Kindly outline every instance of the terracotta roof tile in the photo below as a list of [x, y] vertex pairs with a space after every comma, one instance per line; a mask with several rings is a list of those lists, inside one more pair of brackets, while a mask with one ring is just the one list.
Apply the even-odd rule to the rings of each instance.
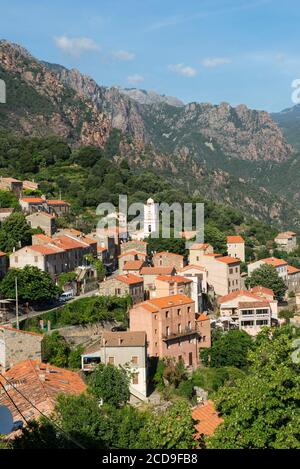
[[240, 296], [246, 296], [254, 299], [259, 300], [262, 298], [258, 296], [247, 290], [240, 290], [227, 294], [229, 295], [222, 296], [218, 298], [218, 303], [220, 304], [225, 303], [229, 301], [233, 300], [239, 297]]
[[219, 415], [215, 408], [213, 401], [206, 401], [208, 402], [193, 409], [192, 414], [193, 419], [200, 422], [195, 425], [198, 435], [209, 435], [209, 436], [213, 435], [218, 426], [223, 423], [223, 419]]
[[244, 239], [239, 235], [235, 235], [237, 236], [227, 236], [227, 243], [230, 244], [234, 244], [245, 243]]
[[286, 231], [288, 232], [283, 232], [278, 234], [275, 238], [276, 239], [287, 239], [291, 237], [296, 236], [296, 233], [291, 231]]
[[34, 246], [29, 246], [28, 249], [30, 249], [43, 255], [51, 255], [58, 254], [64, 252], [64, 250], [60, 248], [54, 246], [42, 245], [32, 245]]
[[220, 257], [216, 258], [217, 261], [222, 262], [228, 264], [234, 264], [242, 262], [240, 260], [240, 259], [229, 256], [222, 256], [224, 257]]
[[270, 307], [270, 303], [267, 301], [263, 301], [259, 300], [261, 301], [251, 302], [239, 302], [238, 305], [240, 309], [248, 308], [253, 309], [251, 308], [269, 307]]
[[[59, 393], [72, 394], [80, 394], [85, 391], [86, 385], [77, 373], [50, 365], [41, 363], [39, 360], [26, 360], [19, 363], [6, 372], [4, 376], [12, 384], [8, 384], [4, 378], [0, 377], [1, 381], [24, 416], [29, 420], [40, 418], [40, 413], [33, 408], [31, 404], [24, 399], [17, 391], [16, 389], [20, 390], [24, 396], [42, 412], [48, 416], [53, 410], [55, 405], [55, 399]], [[2, 389], [0, 392], [0, 405], [6, 405], [10, 408], [15, 420], [20, 420], [21, 417]]]
[[261, 261], [269, 265], [272, 265], [273, 267], [284, 266], [282, 265], [287, 265], [287, 262], [282, 259], [279, 259], [274, 257], [270, 257], [270, 258], [261, 259]]
[[299, 273], [300, 271], [300, 269], [297, 268], [293, 266], [288, 265], [287, 268], [287, 270], [289, 275]]
[[210, 247], [210, 244], [206, 243], [194, 243], [190, 248], [190, 250], [204, 250]]
[[33, 203], [40, 204], [45, 203], [45, 200], [41, 198], [35, 197], [25, 197], [19, 200], [22, 202], [28, 203], [35, 204]]
[[143, 257], [144, 258], [146, 257], [145, 253], [139, 252], [135, 250], [129, 250], [131, 251], [126, 251], [119, 255], [118, 257], [121, 258], [128, 256], [134, 256], [138, 255]]
[[165, 308], [179, 305], [188, 304], [193, 304], [194, 300], [182, 294], [176, 294], [178, 295], [173, 295], [159, 298], [155, 298], [147, 301], [148, 304], [153, 305], [159, 308]]
[[123, 269], [126, 270], [140, 270], [142, 267], [144, 263], [144, 261], [142, 260], [137, 260], [133, 261], [128, 261], [124, 263]]
[[183, 256], [182, 255], [171, 252], [164, 251], [162, 252], [158, 252], [153, 255], [153, 257], [164, 256], [176, 256], [183, 259]]
[[158, 280], [170, 283], [192, 283], [192, 280], [179, 275], [170, 276], [164, 275], [166, 276], [163, 275], [159, 276], [158, 275], [157, 280]]
[[62, 200], [47, 200], [47, 204], [50, 205], [55, 205], [70, 206], [70, 204]]
[[[264, 287], [260, 285], [254, 287], [250, 290], [255, 294], [259, 294], [260, 293], [272, 296], [274, 296], [274, 291], [271, 289]], [[300, 270], [296, 269], [299, 271], [300, 273]]]
[[161, 267], [144, 267], [142, 268], [140, 273], [143, 275], [168, 275], [172, 274], [173, 271], [174, 273], [175, 268], [172, 266], [168, 266], [164, 267], [160, 266]]
[[111, 347], [144, 347], [146, 344], [146, 333], [143, 331], [130, 331], [114, 332], [104, 331], [99, 339], [85, 349], [84, 354], [94, 353], [92, 352], [100, 351], [104, 346], [108, 348]]
[[129, 284], [134, 284], [143, 283], [143, 278], [137, 276], [132, 274], [129, 274], [125, 275], [119, 275], [115, 277], [118, 280], [122, 282], [131, 285]]

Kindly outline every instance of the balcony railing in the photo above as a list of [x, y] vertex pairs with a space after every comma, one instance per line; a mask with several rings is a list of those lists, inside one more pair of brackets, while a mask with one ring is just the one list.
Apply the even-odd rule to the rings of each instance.
[[193, 335], [198, 335], [198, 330], [195, 328], [190, 328], [186, 327], [182, 331], [172, 332], [168, 333], [170, 334], [163, 334], [162, 336], [162, 340], [165, 341], [166, 341], [182, 337]]

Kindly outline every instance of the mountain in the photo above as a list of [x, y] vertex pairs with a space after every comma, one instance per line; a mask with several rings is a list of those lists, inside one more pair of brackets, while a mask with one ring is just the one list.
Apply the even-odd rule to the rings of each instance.
[[91, 78], [75, 70], [69, 70], [61, 65], [42, 62], [36, 59], [20, 46], [0, 40], [0, 76], [7, 84], [7, 105], [0, 105], [0, 129], [8, 130], [21, 135], [42, 136], [57, 135], [67, 140], [72, 146], [89, 145], [104, 147], [114, 131], [120, 132], [113, 159], [126, 158], [138, 173], [150, 168], [171, 181], [175, 191], [186, 186], [193, 192], [199, 192], [218, 202], [240, 208], [246, 213], [257, 218], [286, 227], [300, 230], [300, 197], [283, 190], [281, 171], [282, 167], [294, 188], [293, 175], [288, 168], [291, 161], [295, 162], [294, 167], [298, 170], [298, 155], [290, 144], [286, 142], [281, 130], [268, 113], [249, 109], [243, 105], [232, 107], [228, 104], [213, 105], [208, 103], [170, 104], [170, 98], [139, 90], [125, 90], [115, 87], [110, 88], [99, 85]]
[[154, 104], [163, 104], [161, 103], [167, 104], [171, 106], [180, 107], [184, 106], [184, 103], [176, 97], [161, 95], [153, 91], [148, 91], [140, 89], [134, 88], [120, 88], [120, 92], [128, 96], [132, 99], [136, 101], [141, 104], [151, 105]]
[[2, 104], [0, 111], [0, 128], [12, 130], [19, 134], [35, 136], [45, 136], [51, 134], [55, 134], [67, 139], [71, 142], [86, 145], [104, 145], [108, 137], [111, 126], [106, 116], [102, 113], [88, 100], [78, 94], [72, 88], [64, 86], [53, 72], [48, 69], [45, 65], [34, 58], [24, 49], [16, 44], [12, 44], [6, 41], [0, 41], [0, 77], [5, 81], [7, 90], [7, 104]]
[[271, 114], [272, 118], [279, 126], [282, 130], [288, 142], [294, 146], [300, 152], [300, 104], [295, 105], [280, 112]]

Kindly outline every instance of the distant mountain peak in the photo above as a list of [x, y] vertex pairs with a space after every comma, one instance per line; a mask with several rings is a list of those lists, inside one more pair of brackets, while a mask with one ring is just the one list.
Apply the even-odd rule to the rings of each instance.
[[148, 105], [165, 103], [166, 104], [177, 107], [182, 107], [186, 104], [179, 99], [175, 97], [160, 94], [154, 91], [148, 91], [143, 89], [133, 88], [119, 88], [120, 92], [128, 96], [139, 103]]

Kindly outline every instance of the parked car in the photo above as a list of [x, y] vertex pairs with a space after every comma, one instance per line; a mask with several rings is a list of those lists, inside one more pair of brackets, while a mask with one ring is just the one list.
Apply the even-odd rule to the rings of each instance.
[[125, 327], [121, 326], [115, 326], [111, 328], [111, 332], [120, 332], [127, 331], [127, 329]]
[[72, 291], [67, 291], [69, 292], [65, 292], [61, 294], [59, 298], [59, 302], [64, 303], [74, 298], [74, 292]]

